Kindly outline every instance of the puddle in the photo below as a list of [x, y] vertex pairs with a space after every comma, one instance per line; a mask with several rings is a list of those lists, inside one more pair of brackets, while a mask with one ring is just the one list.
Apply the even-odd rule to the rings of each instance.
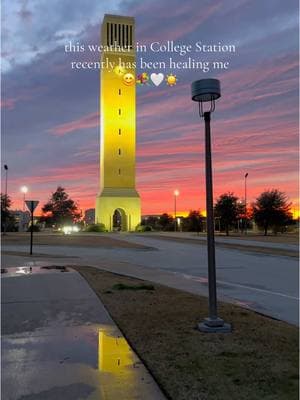
[[32, 267], [17, 267], [15, 271], [16, 274], [28, 274], [32, 273]]
[[[51, 399], [78, 400], [83, 398], [91, 400], [119, 399], [126, 400], [142, 399], [147, 400], [161, 400], [165, 399], [156, 383], [114, 323], [97, 297], [79, 274], [73, 268], [68, 268], [69, 274], [61, 274], [67, 267], [35, 262], [15, 268], [9, 268], [2, 281], [3, 291], [2, 315], [4, 323], [2, 327], [2, 397], [10, 400], [33, 399]], [[75, 393], [79, 384], [83, 392]], [[16, 375], [20, 378], [16, 385]]]
[[69, 272], [68, 268], [64, 266], [44, 266], [39, 268], [43, 269], [52, 270], [54, 269], [55, 270], [60, 270], [62, 272]]
[[20, 276], [36, 274], [47, 273], [51, 273], [72, 272], [76, 272], [71, 268], [66, 266], [52, 265], [36, 265], [36, 263], [33, 267], [33, 265], [28, 265], [17, 267], [2, 268], [1, 270], [1, 274], [5, 274], [5, 277]]
[[[117, 328], [109, 325], [95, 325], [88, 327], [71, 327], [56, 330], [46, 329], [32, 335], [8, 335], [3, 337], [2, 352], [2, 369], [3, 373], [2, 388], [5, 398], [20, 399], [41, 399], [46, 394], [54, 395], [60, 387], [60, 398], [69, 399], [79, 399], [84, 397], [76, 397], [73, 391], [68, 392], [71, 386], [84, 385], [87, 389], [84, 398], [93, 400], [114, 399], [133, 400], [131, 399], [158, 400], [163, 400], [164, 397], [150, 375]], [[22, 380], [15, 385], [15, 371], [22, 371]]]

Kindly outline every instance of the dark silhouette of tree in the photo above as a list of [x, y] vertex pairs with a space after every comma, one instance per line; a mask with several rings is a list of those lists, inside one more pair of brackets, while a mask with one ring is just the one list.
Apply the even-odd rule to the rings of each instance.
[[57, 227], [67, 223], [72, 223], [78, 220], [82, 216], [76, 204], [68, 195], [63, 187], [58, 186], [55, 192], [51, 196], [49, 202], [44, 205], [42, 209], [43, 213], [43, 216], [42, 220], [46, 221], [46, 225], [54, 225]]
[[264, 230], [264, 235], [266, 236], [270, 227], [274, 230], [275, 234], [280, 227], [287, 224], [292, 217], [291, 210], [291, 203], [288, 202], [286, 194], [276, 189], [271, 189], [273, 190], [266, 191], [260, 194], [255, 203], [252, 204], [252, 212], [254, 220], [258, 226]]
[[183, 221], [183, 229], [184, 231], [201, 232], [203, 229], [203, 223], [204, 219], [203, 215], [201, 215], [200, 211], [194, 210], [190, 210], [189, 214]]
[[174, 230], [173, 219], [174, 218], [170, 215], [166, 213], [163, 213], [159, 218], [159, 223], [162, 228], [162, 230], [166, 231], [167, 230]]
[[215, 216], [220, 218], [222, 224], [225, 228], [226, 235], [228, 236], [230, 227], [235, 224], [238, 216], [239, 211], [238, 206], [238, 202], [237, 204], [238, 199], [233, 193], [229, 192], [221, 195], [216, 202], [214, 210], [215, 212]]
[[153, 216], [148, 216], [150, 217], [143, 218], [141, 224], [141, 225], [146, 226], [148, 226], [154, 229], [155, 230], [157, 230], [161, 229], [161, 226], [159, 222], [159, 217]]
[[1, 232], [8, 231], [14, 231], [17, 229], [16, 226], [16, 221], [13, 215], [9, 210], [11, 206], [12, 202], [9, 196], [2, 193], [1, 194]]

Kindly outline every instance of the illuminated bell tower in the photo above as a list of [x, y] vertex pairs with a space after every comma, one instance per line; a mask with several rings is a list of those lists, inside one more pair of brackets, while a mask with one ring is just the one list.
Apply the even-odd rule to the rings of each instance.
[[[101, 107], [100, 111], [101, 123], [100, 166], [100, 192], [96, 200], [96, 223], [103, 223], [107, 230], [119, 229], [123, 231], [133, 231], [140, 222], [141, 216], [140, 199], [135, 187], [136, 109], [135, 64], [134, 25], [134, 18], [110, 15], [105, 15], [102, 25], [101, 42], [106, 48], [101, 55], [102, 66], [101, 71]], [[127, 50], [122, 52], [120, 48]]]

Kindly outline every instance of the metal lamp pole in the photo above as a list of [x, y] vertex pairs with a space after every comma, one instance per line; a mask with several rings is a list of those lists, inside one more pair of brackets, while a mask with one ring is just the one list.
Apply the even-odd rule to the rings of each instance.
[[[5, 206], [7, 203], [7, 197], [8, 179], [8, 167], [5, 163], [4, 165], [5, 175]], [[6, 233], [7, 229], [7, 223], [8, 211], [7, 207], [5, 207], [5, 211], [6, 211], [5, 215], [4, 230], [4, 234]]]
[[174, 193], [174, 230], [176, 233], [177, 229], [177, 217], [176, 219], [177, 215], [177, 196], [179, 195], [179, 191], [177, 190], [175, 190]]
[[[206, 201], [207, 223], [207, 243], [208, 265], [209, 306], [209, 317], [205, 318], [203, 322], [198, 324], [199, 330], [203, 332], [213, 332], [226, 333], [231, 332], [231, 325], [226, 323], [220, 318], [218, 317], [217, 308], [216, 274], [215, 251], [214, 228], [213, 195], [212, 163], [211, 150], [211, 127], [210, 129], [211, 114], [215, 108], [215, 100], [221, 96], [220, 83], [217, 79], [202, 79], [192, 83], [192, 100], [198, 102], [199, 106], [199, 113], [200, 117], [204, 117], [205, 125], [205, 159], [206, 181]], [[203, 106], [204, 102], [210, 102], [210, 107], [208, 111], [204, 111]]]
[[8, 174], [8, 167], [5, 163], [4, 167], [5, 173], [5, 195], [7, 198], [7, 190]]
[[28, 193], [28, 188], [27, 186], [23, 186], [21, 187], [21, 191], [23, 194], [23, 212], [25, 212], [26, 195], [27, 191]]
[[245, 235], [247, 235], [247, 181], [248, 173], [246, 173], [244, 177], [244, 189], [245, 205]]

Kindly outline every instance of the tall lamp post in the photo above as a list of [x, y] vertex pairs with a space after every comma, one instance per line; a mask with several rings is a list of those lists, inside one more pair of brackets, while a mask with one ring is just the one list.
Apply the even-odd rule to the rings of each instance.
[[[4, 165], [5, 175], [5, 206], [7, 203], [7, 197], [8, 179], [8, 167], [5, 163]], [[7, 227], [7, 223], [8, 211], [7, 207], [5, 207], [6, 211], [5, 216], [4, 228], [4, 232], [2, 233], [6, 234]]]
[[244, 177], [244, 189], [245, 205], [245, 233], [247, 236], [247, 181], [248, 173], [246, 173]]
[[21, 189], [20, 189], [23, 194], [23, 210], [25, 213], [25, 208], [26, 194], [28, 191], [28, 187], [26, 186], [22, 186]]
[[[208, 264], [209, 303], [209, 317], [205, 318], [203, 322], [199, 323], [198, 327], [200, 331], [211, 333], [215, 332], [220, 333], [226, 333], [231, 332], [231, 325], [225, 322], [220, 318], [218, 317], [217, 308], [216, 277], [215, 252], [214, 229], [213, 195], [212, 165], [211, 152], [211, 137], [210, 126], [211, 114], [215, 109], [215, 100], [221, 97], [220, 81], [216, 79], [201, 79], [203, 80], [194, 81], [191, 86], [192, 100], [198, 102], [199, 108], [199, 117], [204, 117], [205, 125], [205, 147], [206, 193], [207, 228], [207, 242]], [[208, 110], [204, 112], [204, 103], [209, 103]]]
[[7, 189], [8, 173], [8, 167], [5, 163], [4, 165], [5, 175], [5, 195], [7, 198]]
[[176, 233], [177, 227], [177, 197], [179, 196], [179, 192], [176, 188], [176, 190], [174, 190], [174, 223], [175, 221], [174, 226], [174, 230]]

